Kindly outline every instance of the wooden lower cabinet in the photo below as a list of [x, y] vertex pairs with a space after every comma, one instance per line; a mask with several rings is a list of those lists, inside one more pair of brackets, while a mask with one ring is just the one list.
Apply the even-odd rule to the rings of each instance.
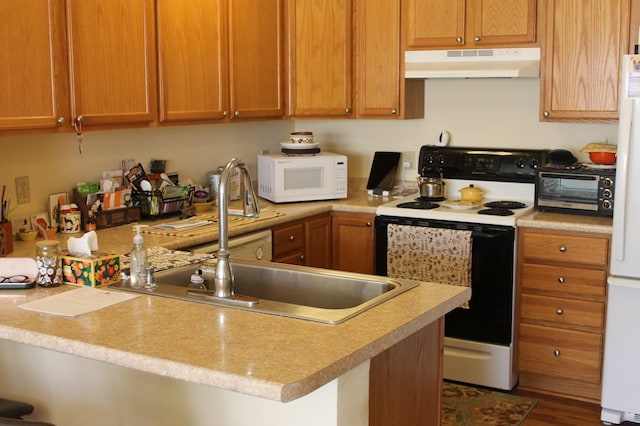
[[432, 426], [440, 425], [441, 409], [443, 345], [444, 333], [444, 317], [436, 321], [371, 359], [370, 368], [369, 417], [369, 426], [417, 425]]
[[356, 213], [332, 212], [332, 236], [333, 240], [332, 257], [332, 269], [344, 271], [371, 274], [375, 274], [375, 238], [374, 225], [375, 215]]
[[601, 390], [603, 347], [606, 309], [606, 281], [608, 266], [610, 237], [606, 235], [521, 228], [518, 243], [518, 271], [516, 336], [517, 348], [517, 369], [520, 376], [519, 388], [599, 403]]
[[324, 268], [331, 268], [331, 216], [328, 213], [290, 222], [272, 228], [273, 238], [273, 261], [277, 262]]

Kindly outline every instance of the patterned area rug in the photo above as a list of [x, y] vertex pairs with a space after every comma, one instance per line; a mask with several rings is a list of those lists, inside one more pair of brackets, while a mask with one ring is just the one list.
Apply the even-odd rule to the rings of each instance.
[[519, 425], [522, 421], [536, 405], [537, 400], [494, 391], [482, 388], [471, 387], [453, 383], [444, 382], [443, 389], [442, 412], [442, 426], [504, 425]]

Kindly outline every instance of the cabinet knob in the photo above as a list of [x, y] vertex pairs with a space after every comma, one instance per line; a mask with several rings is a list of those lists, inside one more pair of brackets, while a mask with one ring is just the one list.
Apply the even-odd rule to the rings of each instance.
[[554, 356], [559, 357], [561, 353], [560, 352], [560, 351], [556, 349], [555, 351], [554, 349]]
[[368, 221], [367, 220], [366, 225], [367, 227], [371, 227], [372, 226], [372, 222]]
[[234, 113], [234, 117], [237, 118], [241, 117], [240, 116], [240, 112], [239, 111], [235, 111]]
[[560, 246], [559, 249], [559, 251], [563, 253], [567, 251], [567, 250], [566, 246]]
[[305, 260], [305, 255], [303, 254], [304, 255], [300, 255], [300, 260], [303, 261]]
[[544, 111], [543, 114], [543, 115], [545, 118], [549, 118], [550, 117], [550, 113], [548, 111]]
[[455, 41], [458, 43], [462, 43], [463, 42], [463, 38], [461, 37], [456, 37]]
[[391, 108], [391, 113], [392, 115], [396, 115], [398, 114], [398, 110], [394, 108], [392, 110]]
[[478, 42], [482, 39], [478, 36], [475, 36], [474, 39], [475, 42]]
[[63, 117], [59, 117], [56, 122], [57, 122], [58, 125], [63, 125], [65, 122], [65, 118]]
[[229, 116], [229, 115], [228, 111], [223, 111], [222, 115], [224, 116], [222, 117], [226, 117], [225, 118]]
[[350, 114], [351, 113], [351, 109], [352, 108], [349, 107], [345, 108], [345, 112], [346, 114]]
[[294, 241], [295, 237], [292, 235], [290, 235], [289, 240], [290, 241]]
[[558, 276], [558, 281], [560, 284], [564, 284], [565, 282], [565, 278], [561, 276], [559, 278]]
[[561, 308], [557, 308], [556, 313], [558, 315], [562, 315], [563, 313], [563, 309]]

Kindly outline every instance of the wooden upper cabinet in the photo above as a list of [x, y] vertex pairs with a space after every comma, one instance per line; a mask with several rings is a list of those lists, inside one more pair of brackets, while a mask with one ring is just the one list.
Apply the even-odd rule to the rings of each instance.
[[229, 0], [230, 84], [231, 110], [235, 119], [252, 118], [279, 118], [284, 115], [283, 30], [283, 0]]
[[64, 128], [63, 123], [69, 120], [69, 111], [64, 32], [64, 11], [57, 0], [34, 0], [26, 2], [17, 2], [13, 0], [0, 0], [0, 69], [0, 132], [9, 129], [45, 129]]
[[424, 80], [405, 80], [403, 59], [400, 44], [400, 0], [355, 0], [355, 32], [354, 37], [355, 73], [356, 89], [355, 93], [356, 107], [356, 118], [424, 118]]
[[630, 0], [547, 0], [545, 42], [541, 75], [541, 104], [540, 119], [546, 121], [612, 121], [618, 119], [619, 89], [619, 79], [621, 56], [628, 51]]
[[158, 0], [157, 5], [160, 117], [160, 121], [219, 120], [226, 118], [229, 102], [227, 62], [228, 56], [226, 0]]
[[352, 117], [352, 0], [289, 0], [287, 4], [286, 16], [288, 65], [288, 114], [293, 117]]
[[155, 121], [157, 116], [155, 26], [155, 0], [67, 0], [67, 17], [72, 119], [82, 116], [84, 126], [136, 123], [149, 123]]
[[283, 45], [282, 0], [159, 0], [157, 5], [160, 88], [160, 121], [224, 120], [229, 119], [282, 117], [284, 113], [283, 88]]
[[525, 46], [536, 42], [537, 16], [537, 0], [407, 0], [404, 4], [403, 20], [406, 27], [406, 38], [405, 47], [410, 48], [478, 48], [508, 46]]

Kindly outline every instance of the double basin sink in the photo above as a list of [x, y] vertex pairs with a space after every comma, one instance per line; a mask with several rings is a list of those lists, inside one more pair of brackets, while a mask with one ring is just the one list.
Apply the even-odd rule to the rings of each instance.
[[[210, 304], [331, 324], [337, 324], [416, 286], [416, 282], [395, 280], [390, 278], [277, 263], [240, 259], [235, 259], [231, 262], [234, 278], [234, 292], [237, 297], [223, 298], [212, 296], [212, 286], [207, 283], [207, 274], [201, 272], [211, 268], [211, 264], [199, 264], [180, 267], [160, 272], [155, 275], [157, 285], [155, 289], [133, 288], [127, 280], [111, 287], [133, 292], [149, 294], [194, 302]], [[195, 289], [191, 279], [193, 274], [205, 277], [205, 285]]]

